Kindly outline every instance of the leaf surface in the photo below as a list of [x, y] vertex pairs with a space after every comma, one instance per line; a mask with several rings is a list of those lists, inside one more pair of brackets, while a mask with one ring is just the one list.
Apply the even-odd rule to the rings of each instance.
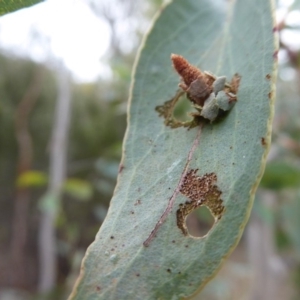
[[[81, 272], [70, 299], [179, 299], [190, 296], [211, 279], [238, 242], [248, 218], [257, 186], [261, 178], [269, 145], [273, 111], [274, 85], [276, 74], [277, 46], [276, 36], [273, 31], [274, 22], [272, 14], [273, 1], [175, 0], [160, 13], [142, 47], [135, 71], [130, 101], [128, 123], [117, 186], [106, 218], [94, 242], [88, 249], [84, 259]], [[242, 76], [237, 103], [224, 119], [215, 123], [188, 129], [184, 127], [172, 128], [166, 125], [155, 109], [177, 93], [179, 78], [171, 66], [170, 53], [182, 54], [190, 63], [219, 76], [225, 75], [229, 81], [236, 72]], [[188, 200], [181, 188], [185, 177], [192, 169], [198, 177], [214, 173], [217, 188], [221, 193], [219, 200], [225, 208], [216, 218], [215, 224], [206, 236], [197, 239], [185, 234], [177, 225], [177, 209]], [[143, 244], [169, 204], [170, 211], [147, 248]], [[186, 185], [186, 194], [193, 192], [193, 187]], [[212, 193], [211, 204], [216, 201]]]

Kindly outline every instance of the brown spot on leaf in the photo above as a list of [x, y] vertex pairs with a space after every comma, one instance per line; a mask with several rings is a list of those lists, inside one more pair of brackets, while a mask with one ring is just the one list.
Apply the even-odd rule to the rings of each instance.
[[137, 206], [135, 205], [140, 205], [141, 204], [141, 200], [137, 200], [134, 205]]
[[124, 168], [124, 166], [125, 165], [121, 164], [120, 163], [118, 173], [120, 174]]
[[272, 97], [272, 92], [269, 92], [268, 95], [269, 99], [273, 98]]
[[138, 273], [136, 273], [136, 276], [139, 277], [141, 275]]
[[171, 269], [167, 269], [167, 272], [171, 273]]
[[109, 237], [112, 239], [114, 239], [114, 236]]
[[267, 80], [270, 80], [271, 79], [271, 75], [269, 74], [268, 74], [265, 76]]
[[263, 136], [261, 139], [261, 143], [264, 147], [265, 146], [267, 145], [266, 140]]
[[273, 54], [273, 58], [277, 60], [278, 58], [278, 50], [276, 50]]
[[216, 184], [217, 180], [217, 175], [214, 173], [208, 173], [200, 177], [197, 174], [198, 169], [191, 169], [186, 175], [184, 179], [183, 183], [179, 191], [189, 199], [185, 204], [180, 204], [179, 208], [177, 211], [177, 225], [182, 231], [184, 235], [188, 235], [188, 231], [185, 222], [187, 215], [200, 206], [205, 205], [209, 208], [215, 219], [220, 219], [222, 215], [224, 210], [223, 201], [220, 197], [222, 193], [219, 189]]
[[99, 292], [101, 290], [100, 286], [96, 286], [96, 290]]
[[227, 92], [235, 94], [236, 95], [238, 91], [241, 79], [241, 77], [237, 72], [233, 77], [229, 86], [229, 91]]

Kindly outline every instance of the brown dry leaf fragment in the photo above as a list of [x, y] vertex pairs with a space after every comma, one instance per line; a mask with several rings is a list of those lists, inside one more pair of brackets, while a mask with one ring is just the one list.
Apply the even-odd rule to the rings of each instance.
[[[176, 72], [182, 77], [179, 86], [186, 95], [188, 99], [192, 102], [194, 107], [199, 112], [190, 114], [194, 118], [193, 127], [199, 123], [198, 119], [204, 119], [208, 120], [212, 123], [221, 116], [222, 116], [224, 111], [229, 111], [237, 101], [237, 94], [241, 78], [241, 76], [236, 73], [233, 77], [230, 83], [226, 82], [226, 76], [220, 76], [218, 77], [206, 71], [203, 72], [199, 69], [191, 64], [182, 56], [176, 54], [172, 54], [171, 59]], [[175, 120], [173, 116], [174, 105], [178, 99], [176, 96], [170, 102], [173, 106], [168, 109], [168, 116], [165, 112], [165, 106], [156, 108], [160, 115], [166, 118], [165, 124], [174, 128], [188, 125], [187, 127], [192, 128], [187, 124], [183, 124]]]
[[236, 95], [238, 91], [239, 86], [241, 78], [241, 77], [237, 72], [233, 77], [230, 84], [229, 92]]
[[197, 104], [201, 106], [203, 106], [204, 102], [210, 95], [212, 91], [212, 87], [208, 85], [204, 82], [203, 77], [199, 77], [194, 81], [193, 81], [186, 91], [190, 99]]
[[171, 59], [173, 63], [173, 65], [178, 74], [182, 77], [182, 79], [186, 86], [190, 87], [190, 84], [198, 78], [203, 76], [201, 71], [196, 67], [192, 65], [182, 56], [175, 54], [171, 54]]
[[198, 105], [202, 106], [207, 98], [208, 98], [212, 91], [212, 85], [215, 79], [214, 76], [206, 72], [201, 72], [201, 70], [194, 66], [189, 63], [185, 58], [181, 56], [176, 54], [172, 54], [171, 58], [174, 67], [176, 71], [181, 77], [182, 81], [179, 85], [187, 94], [190, 100]]

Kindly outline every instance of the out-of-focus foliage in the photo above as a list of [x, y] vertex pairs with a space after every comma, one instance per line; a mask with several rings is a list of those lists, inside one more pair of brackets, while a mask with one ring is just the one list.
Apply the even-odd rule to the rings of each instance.
[[287, 163], [283, 161], [275, 161], [269, 163], [266, 168], [263, 178], [261, 182], [261, 186], [275, 190], [286, 188], [295, 188], [299, 187], [300, 183], [300, 168], [298, 168], [294, 165]]
[[45, 186], [45, 185], [47, 182], [47, 177], [45, 173], [37, 171], [28, 171], [21, 174], [20, 175], [17, 179], [17, 186], [22, 188], [29, 187], [34, 187]]
[[86, 200], [90, 199], [93, 193], [93, 189], [92, 185], [88, 182], [84, 180], [74, 178], [70, 178], [65, 181], [63, 188], [64, 192], [71, 196], [78, 199], [79, 200]]
[[[122, 106], [126, 101], [127, 93], [118, 93], [119, 85], [112, 82], [104, 82], [92, 84], [79, 85], [73, 84], [73, 104], [68, 156], [67, 179], [63, 186], [64, 196], [62, 202], [56, 202], [56, 195], [45, 194], [43, 198], [39, 198], [45, 193], [48, 174], [48, 151], [51, 135], [54, 107], [56, 99], [56, 91], [55, 80], [51, 72], [39, 65], [26, 61], [0, 56], [0, 176], [1, 199], [0, 204], [0, 245], [9, 245], [13, 208], [16, 187], [27, 189], [31, 194], [30, 198], [29, 239], [36, 240], [36, 230], [38, 223], [39, 208], [59, 209], [60, 213], [57, 224], [57, 231], [59, 243], [67, 244], [69, 249], [58, 262], [66, 267], [72, 263], [72, 253], [80, 249], [86, 249], [93, 239], [105, 215], [115, 184], [116, 174], [115, 170], [119, 163], [121, 152], [121, 146], [126, 124], [126, 116]], [[40, 72], [42, 68], [43, 78], [38, 99], [29, 117], [29, 131], [33, 147], [33, 155], [32, 170], [17, 175], [18, 171], [19, 149], [16, 141], [15, 120], [16, 112], [36, 72]], [[35, 261], [34, 266], [38, 265], [36, 250], [27, 253], [29, 259]], [[26, 286], [31, 286], [36, 280], [36, 276], [27, 276]], [[99, 168], [99, 156], [105, 164], [105, 168]], [[5, 285], [7, 279], [0, 277], [1, 282]], [[9, 251], [8, 247], [2, 247], [4, 252]], [[6, 270], [10, 265], [4, 266], [0, 269]], [[110, 97], [106, 94], [111, 90]], [[90, 200], [84, 202], [75, 200]]]
[[299, 215], [300, 211], [300, 191], [298, 191], [295, 196], [291, 199], [289, 199], [282, 204], [281, 213], [281, 215], [282, 225], [287, 235], [291, 242], [294, 246], [291, 250], [295, 252], [295, 254], [299, 262], [300, 258], [300, 236], [299, 232], [300, 228], [300, 219]]

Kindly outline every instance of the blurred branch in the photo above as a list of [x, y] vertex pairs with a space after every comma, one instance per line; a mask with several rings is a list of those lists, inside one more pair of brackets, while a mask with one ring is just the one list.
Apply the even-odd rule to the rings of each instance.
[[[17, 177], [31, 169], [33, 157], [33, 147], [29, 127], [29, 117], [38, 99], [40, 93], [43, 76], [43, 68], [37, 67], [34, 72], [33, 77], [28, 88], [18, 106], [15, 115], [15, 131], [18, 148]], [[18, 187], [16, 193], [14, 204], [14, 208], [12, 226], [11, 250], [13, 270], [19, 270], [19, 272], [13, 272], [13, 281], [17, 282], [22, 286], [26, 280], [25, 257], [25, 248], [28, 232], [27, 220], [30, 195], [28, 188], [24, 187]]]
[[[108, 1], [101, 1], [96, 2], [92, 0], [90, 3], [92, 10], [96, 16], [100, 18], [104, 18], [111, 30], [111, 40], [110, 42], [112, 50], [111, 57], [116, 56], [121, 56], [122, 54], [120, 39], [118, 35], [117, 25], [120, 20], [123, 21], [132, 17], [135, 11], [139, 1], [130, 0], [124, 1], [114, 1], [116, 2]], [[118, 14], [121, 10], [123, 17], [121, 17]]]
[[51, 203], [51, 206], [45, 207], [44, 208], [41, 215], [39, 237], [40, 274], [39, 279], [39, 292], [46, 293], [54, 289], [56, 282], [57, 272], [56, 249], [55, 226], [55, 222], [57, 214], [57, 208], [59, 204], [62, 185], [66, 176], [66, 168], [67, 142], [70, 122], [71, 100], [70, 83], [69, 74], [66, 68], [61, 64], [57, 72], [58, 97], [56, 105], [52, 135], [50, 154], [50, 159], [49, 184], [47, 194], [54, 196], [47, 198], [57, 203]]

